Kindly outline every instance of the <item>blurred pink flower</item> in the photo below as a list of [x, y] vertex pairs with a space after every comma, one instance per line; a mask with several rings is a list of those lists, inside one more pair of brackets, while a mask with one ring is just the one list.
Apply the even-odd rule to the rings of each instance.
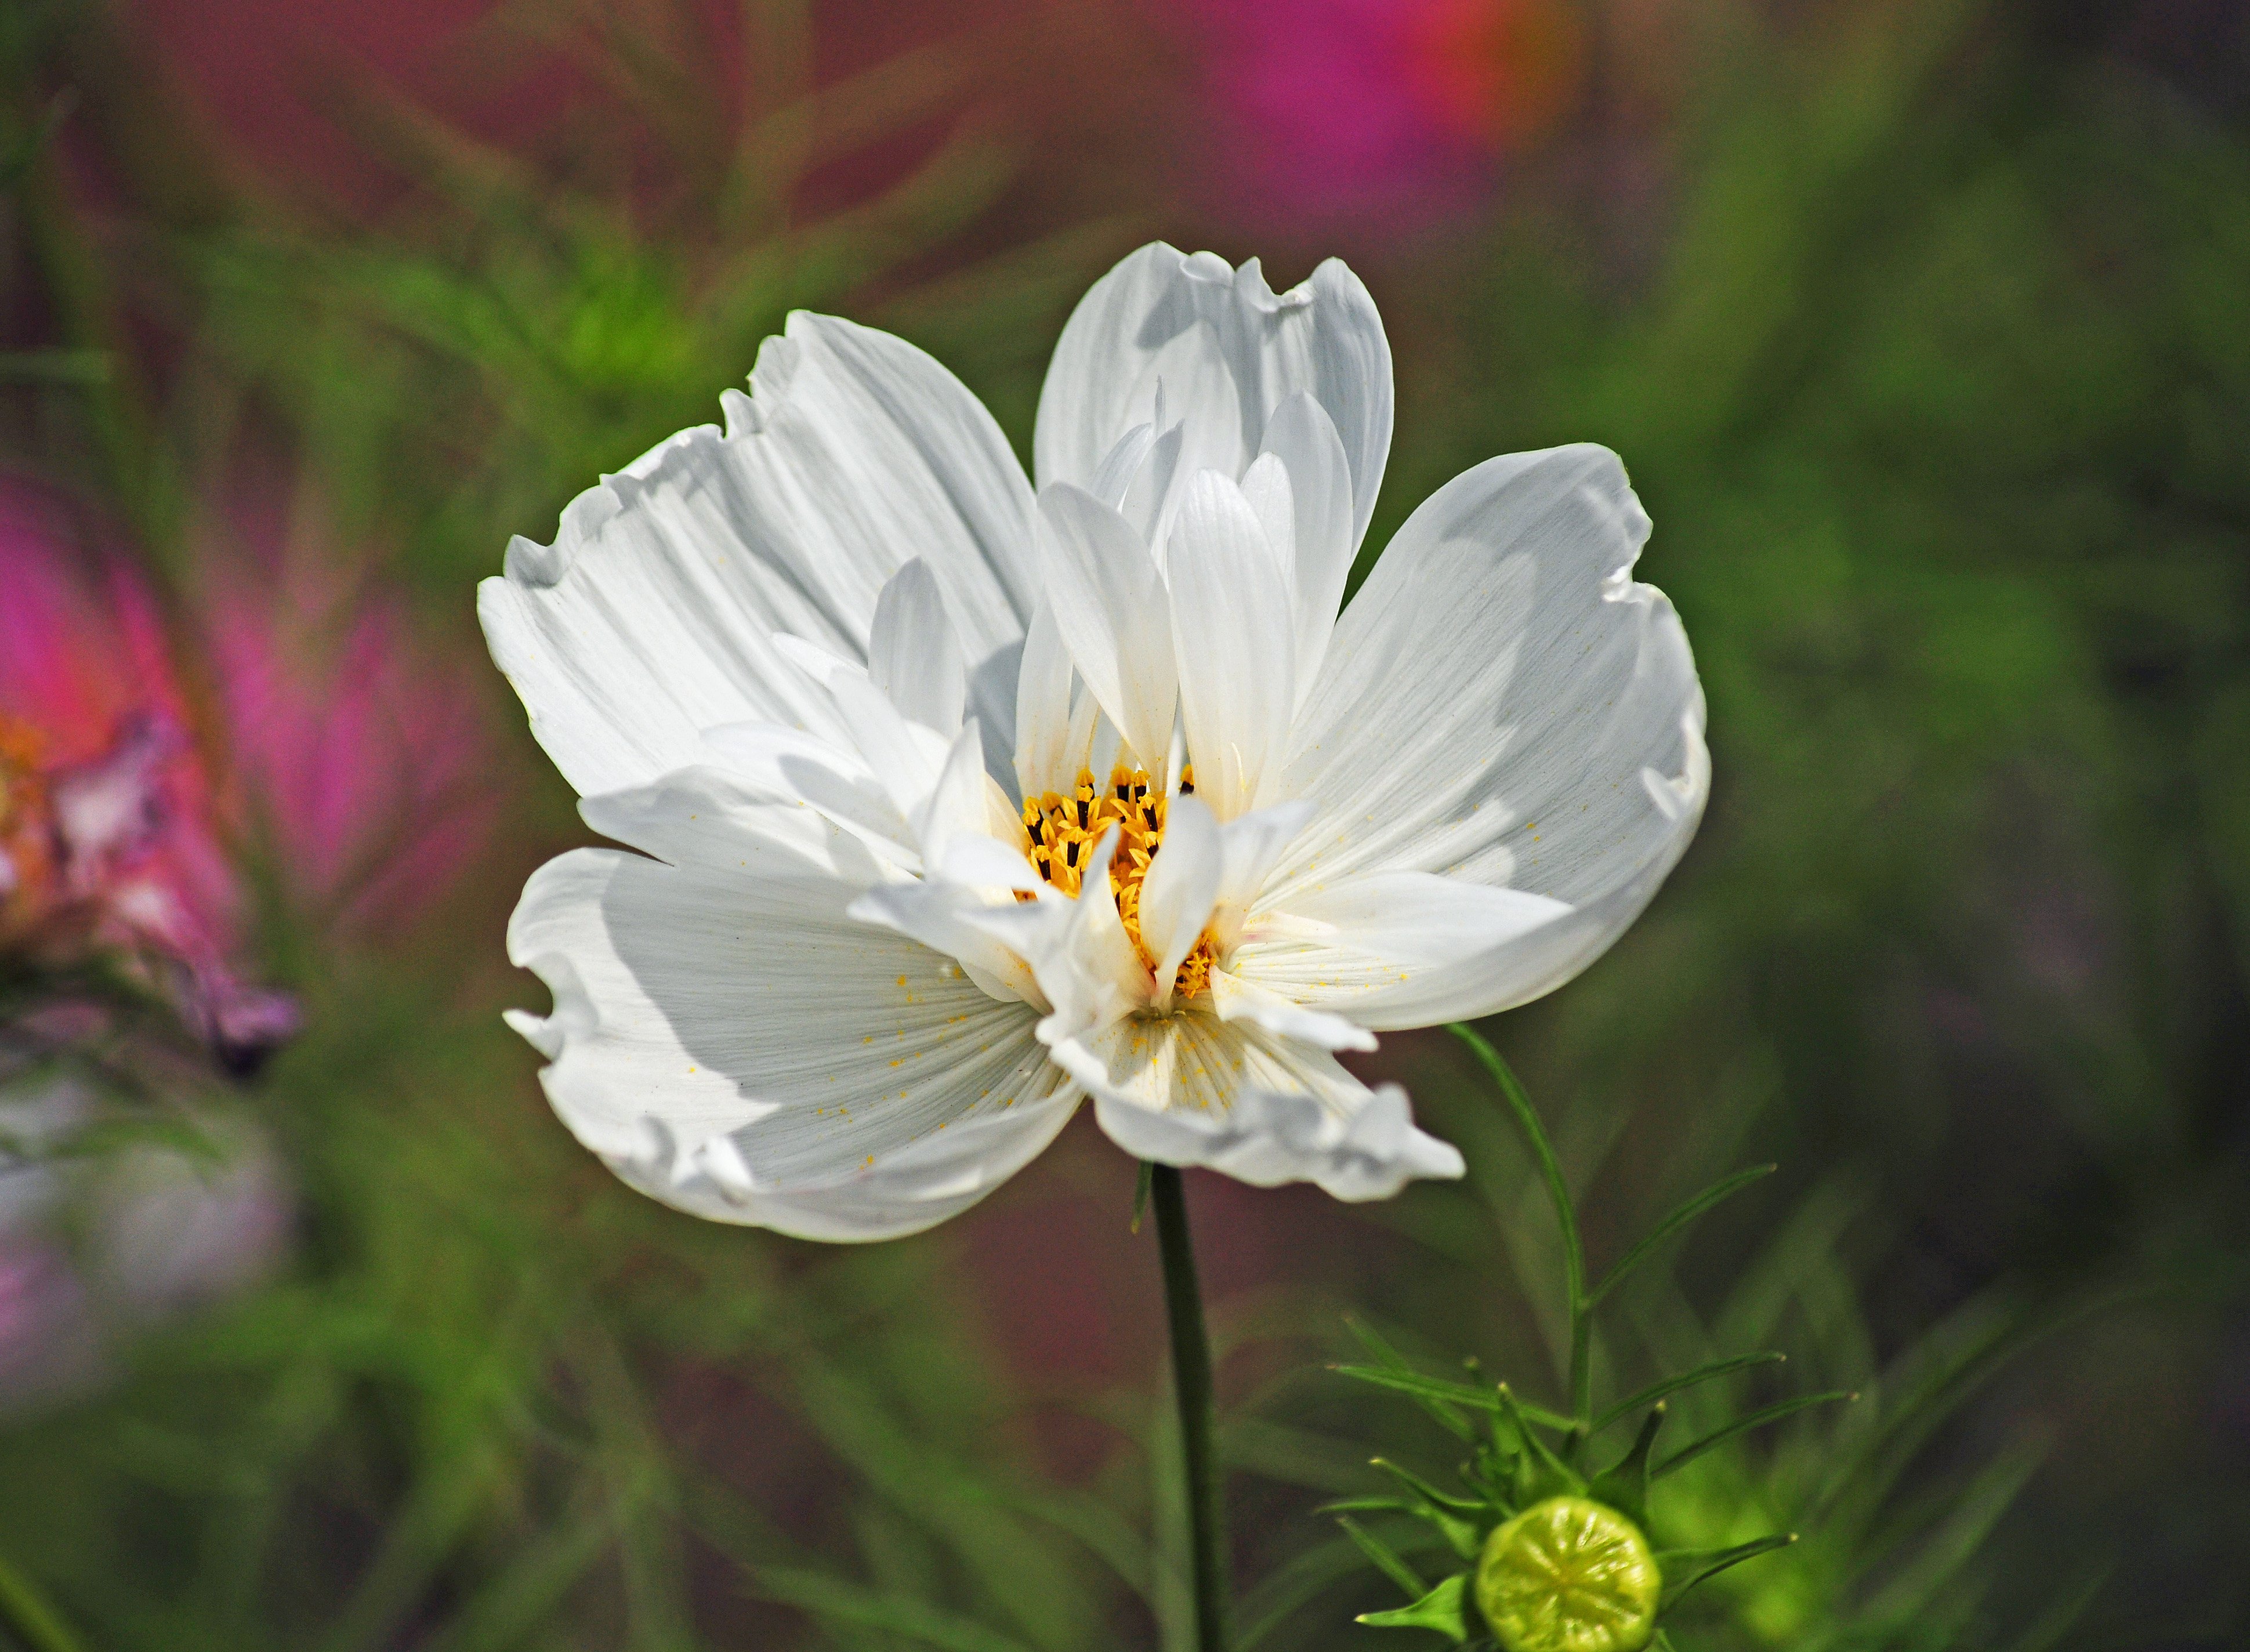
[[190, 1024], [227, 1061], [249, 1060], [292, 1032], [297, 1017], [289, 999], [242, 982], [233, 969], [239, 942], [240, 893], [215, 830], [214, 791], [188, 731], [187, 708], [154, 598], [121, 562], [80, 550], [80, 536], [59, 501], [25, 485], [0, 482], [0, 945], [55, 964], [104, 953], [138, 967], [170, 996]]
[[210, 608], [209, 628], [236, 782], [253, 830], [266, 839], [291, 895], [333, 929], [368, 930], [411, 922], [445, 897], [490, 837], [498, 804], [483, 688], [475, 654], [466, 648], [449, 655], [424, 644], [399, 601], [354, 589], [327, 563], [293, 567], [279, 580], [224, 582]]
[[[247, 558], [221, 566], [195, 625], [210, 695], [194, 719], [154, 595], [121, 562], [86, 552], [61, 502], [27, 486], [0, 481], [0, 944], [54, 960], [101, 950], [155, 965], [193, 1023], [225, 1053], [255, 1054], [294, 1027], [288, 1000], [245, 985], [233, 972], [245, 902], [228, 849], [267, 850], [279, 888], [323, 930], [369, 931], [412, 921], [442, 900], [488, 839], [498, 806], [483, 686], [472, 649], [445, 654], [419, 638], [404, 605], [341, 572], [335, 558]], [[246, 521], [237, 543], [268, 537]]]
[[1301, 228], [1308, 221], [1356, 217], [1401, 228], [1470, 205], [1488, 185], [1495, 161], [1564, 114], [1577, 91], [1582, 44], [1574, 12], [1556, 0], [1179, 0], [1179, 15], [1202, 47], [1219, 138], [1211, 149], [1233, 211]]

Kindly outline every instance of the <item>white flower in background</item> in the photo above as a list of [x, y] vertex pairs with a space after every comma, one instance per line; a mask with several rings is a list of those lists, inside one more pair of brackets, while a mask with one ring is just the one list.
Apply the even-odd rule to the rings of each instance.
[[725, 395], [726, 427], [685, 431], [570, 504], [552, 547], [517, 539], [479, 605], [491, 648], [595, 829], [630, 848], [574, 850], [533, 876], [510, 927], [510, 954], [553, 990], [554, 1013], [511, 1019], [549, 1061], [542, 1079], [562, 1121], [633, 1186], [692, 1213], [830, 1240], [911, 1233], [966, 1208], [1041, 1151], [1087, 1096], [1105, 1131], [1131, 1155], [1365, 1199], [1463, 1168], [1456, 1151], [1417, 1129], [1398, 1089], [1370, 1089], [1336, 1059], [1388, 1030], [1492, 1014], [1566, 982], [1630, 924], [1685, 847], [1707, 795], [1702, 702], [1685, 635], [1665, 598], [1629, 575], [1649, 526], [1613, 454], [1586, 446], [1490, 460], [1438, 491], [1403, 526], [1348, 609], [1336, 612], [1380, 485], [1393, 424], [1390, 350], [1368, 293], [1340, 262], [1277, 297], [1258, 269], [1153, 245], [1096, 284], [1064, 330], [1038, 409], [1035, 491], [989, 413], [928, 356], [884, 333], [801, 312], [760, 353], [749, 396]]

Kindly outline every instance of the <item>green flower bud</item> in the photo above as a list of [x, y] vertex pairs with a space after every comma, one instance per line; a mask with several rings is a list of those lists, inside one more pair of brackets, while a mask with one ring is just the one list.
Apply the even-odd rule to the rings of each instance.
[[1586, 1498], [1563, 1495], [1536, 1503], [1492, 1531], [1484, 1546], [1474, 1582], [1476, 1602], [1507, 1652], [1641, 1652], [1654, 1634], [1661, 1575], [1642, 1532], [1619, 1511]]

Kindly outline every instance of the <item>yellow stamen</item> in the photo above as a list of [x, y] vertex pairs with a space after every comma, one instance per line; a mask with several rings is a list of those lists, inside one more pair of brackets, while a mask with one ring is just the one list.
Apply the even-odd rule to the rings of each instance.
[[[1162, 842], [1167, 812], [1167, 798], [1152, 790], [1146, 771], [1115, 767], [1107, 787], [1098, 787], [1091, 770], [1081, 770], [1069, 796], [1051, 791], [1026, 802], [1022, 814], [1032, 861], [1044, 881], [1073, 898], [1080, 895], [1084, 869], [1100, 838], [1115, 826], [1120, 842], [1110, 863], [1109, 878], [1122, 923], [1143, 966], [1154, 971], [1156, 962], [1142, 938], [1140, 922], [1141, 888]], [[1206, 929], [1176, 972], [1173, 990], [1177, 998], [1192, 998], [1207, 992], [1217, 957], [1213, 940]], [[1193, 791], [1193, 771], [1183, 770], [1181, 791]]]

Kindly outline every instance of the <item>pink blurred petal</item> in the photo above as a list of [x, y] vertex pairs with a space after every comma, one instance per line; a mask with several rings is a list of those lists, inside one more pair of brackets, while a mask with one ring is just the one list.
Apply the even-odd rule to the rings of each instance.
[[1413, 227], [1473, 204], [1491, 185], [1498, 162], [1560, 114], [1575, 94], [1578, 71], [1577, 24], [1559, 0], [1174, 0], [1180, 27], [1200, 45], [1211, 105], [1212, 172], [1235, 215], [1287, 226], [1349, 217], [1394, 227]]
[[404, 607], [391, 598], [359, 595], [317, 572], [280, 585], [237, 583], [212, 605], [211, 628], [237, 779], [275, 847], [294, 893], [348, 928], [409, 922], [442, 900], [489, 838], [498, 802], [488, 779], [493, 752], [472, 653], [442, 653], [417, 637]]

